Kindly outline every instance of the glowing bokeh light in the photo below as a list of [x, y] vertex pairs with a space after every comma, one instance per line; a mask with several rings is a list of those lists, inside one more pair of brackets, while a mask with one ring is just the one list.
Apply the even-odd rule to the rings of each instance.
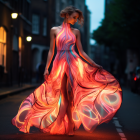
[[31, 36], [27, 36], [26, 39], [29, 43], [32, 39], [32, 37]]
[[16, 19], [18, 15], [18, 13], [12, 13], [11, 15], [12, 19]]

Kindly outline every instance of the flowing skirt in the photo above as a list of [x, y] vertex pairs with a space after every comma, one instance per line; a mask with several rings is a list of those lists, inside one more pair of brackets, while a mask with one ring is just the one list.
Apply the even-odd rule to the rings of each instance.
[[[58, 52], [53, 62], [53, 66], [51, 71], [46, 80], [27, 97], [23, 101], [20, 106], [17, 114], [12, 120], [12, 124], [19, 128], [19, 130], [25, 133], [29, 133], [31, 125], [40, 129], [43, 133], [49, 132], [52, 134], [64, 134], [68, 133], [68, 118], [67, 113], [61, 114], [60, 109], [66, 106], [62, 99], [61, 88], [61, 82], [64, 75], [66, 73], [69, 81], [72, 88], [73, 97], [72, 118], [74, 122], [76, 131], [82, 123], [86, 131], [90, 132], [94, 131], [97, 126], [104, 122], [109, 122], [116, 113], [120, 107], [122, 102], [122, 90], [119, 83], [112, 74], [105, 70], [94, 67], [89, 64], [80, 58], [80, 57], [75, 51], [71, 52], [66, 50], [66, 56], [62, 55], [63, 51], [58, 51]], [[56, 120], [59, 115], [63, 116], [63, 118], [60, 125], [58, 125]]]

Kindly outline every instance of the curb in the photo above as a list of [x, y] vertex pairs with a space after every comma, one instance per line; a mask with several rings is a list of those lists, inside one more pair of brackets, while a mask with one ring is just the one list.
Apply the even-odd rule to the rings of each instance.
[[20, 89], [16, 89], [4, 92], [3, 91], [0, 95], [0, 99], [6, 98], [7, 96], [16, 94], [21, 92], [27, 90], [38, 87], [38, 85], [31, 85], [33, 86], [21, 87]]

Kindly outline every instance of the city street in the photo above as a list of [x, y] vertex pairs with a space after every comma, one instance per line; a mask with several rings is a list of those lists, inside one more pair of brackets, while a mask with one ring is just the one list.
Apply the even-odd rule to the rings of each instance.
[[18, 140], [33, 140], [37, 139], [42, 140], [49, 139], [53, 140], [54, 139], [70, 139], [91, 140], [139, 140], [140, 138], [140, 134], [137, 133], [140, 132], [140, 120], [139, 122], [140, 114], [140, 108], [139, 110], [140, 102], [140, 96], [136, 94], [131, 93], [127, 88], [123, 88], [123, 101], [120, 109], [119, 109], [117, 113], [112, 120], [108, 123], [104, 123], [98, 126], [93, 133], [89, 133], [85, 131], [82, 125], [81, 125], [80, 129], [75, 132], [75, 136], [71, 137], [65, 135], [61, 136], [61, 135], [57, 136], [53, 136], [48, 133], [41, 133], [38, 128], [32, 127], [31, 126], [30, 133], [31, 134], [25, 134], [19, 131], [16, 127], [11, 124], [11, 120], [16, 114], [21, 103], [23, 99], [27, 97], [34, 89], [25, 91], [20, 93], [16, 95], [10, 96], [1, 100], [0, 101], [0, 140], [5, 140], [9, 139]]
[[[140, 140], [140, 46], [139, 36], [140, 32], [140, 1], [128, 0], [36, 0], [0, 0], [0, 140], [61, 140], [65, 139], [82, 140]], [[73, 125], [72, 118], [75, 122], [75, 129], [79, 128], [73, 136], [65, 135], [51, 135], [48, 131], [59, 134], [64, 133], [70, 133], [71, 128], [69, 122]], [[72, 104], [74, 104], [74, 109], [71, 117], [71, 113], [70, 109]], [[63, 124], [58, 121], [64, 118]], [[90, 133], [85, 130], [95, 130]], [[26, 99], [32, 92], [31, 98]], [[67, 116], [63, 117], [67, 109]], [[37, 87], [38, 91], [34, 92]], [[21, 105], [24, 100], [25, 102]]]

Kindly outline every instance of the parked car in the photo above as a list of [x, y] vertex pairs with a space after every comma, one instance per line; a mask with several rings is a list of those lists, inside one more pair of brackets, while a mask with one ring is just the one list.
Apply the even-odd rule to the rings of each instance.
[[135, 93], [139, 92], [140, 94], [140, 66], [137, 66], [132, 74], [131, 85], [131, 91]]

